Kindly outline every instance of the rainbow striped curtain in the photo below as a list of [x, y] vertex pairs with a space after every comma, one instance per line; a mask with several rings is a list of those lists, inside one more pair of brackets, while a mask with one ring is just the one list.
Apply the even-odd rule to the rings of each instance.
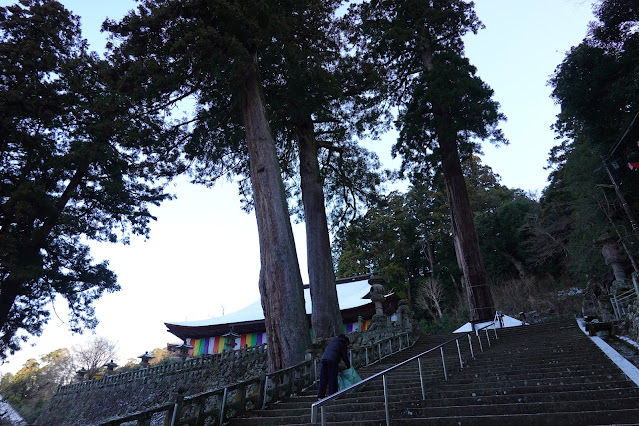
[[[187, 338], [186, 343], [194, 347], [189, 351], [189, 355], [196, 356], [207, 354], [217, 354], [224, 351], [225, 338], [221, 336], [197, 339]], [[236, 349], [259, 345], [266, 342], [266, 333], [250, 333], [239, 336], [241, 337], [236, 340]], [[241, 344], [238, 348], [237, 343]]]
[[[207, 354], [217, 354], [224, 351], [225, 338], [221, 336], [197, 339], [187, 338], [186, 343], [194, 347], [189, 351], [189, 355], [196, 356]], [[240, 336], [236, 341], [236, 349], [250, 347], [260, 345], [267, 342], [266, 333], [248, 333]], [[344, 327], [344, 333], [350, 333], [359, 330], [359, 325], [356, 321], [355, 323], [345, 324]], [[363, 331], [366, 331], [370, 325], [371, 320], [363, 321]], [[312, 330], [309, 330], [311, 334], [312, 338]], [[239, 348], [237, 345], [239, 342]]]
[[[360, 323], [356, 322], [354, 323], [344, 324], [344, 331], [345, 333], [349, 333], [354, 332], [359, 330], [359, 324]], [[361, 331], [366, 331], [370, 325], [371, 320], [368, 320], [363, 322], [363, 330]]]

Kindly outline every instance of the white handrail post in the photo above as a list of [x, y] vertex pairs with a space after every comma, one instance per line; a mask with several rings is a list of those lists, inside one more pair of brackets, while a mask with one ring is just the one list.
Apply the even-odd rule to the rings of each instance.
[[325, 407], [323, 406], [321, 406], [321, 424], [322, 426], [326, 426], [326, 422]]
[[314, 403], [311, 408], [311, 423], [313, 424], [317, 424], [317, 407]]
[[472, 359], [474, 360], [475, 359], [474, 352], [472, 345], [472, 341], [471, 334], [467, 334], [469, 343], [470, 350]]
[[418, 362], [420, 378], [421, 387], [422, 395], [422, 399], [425, 400], [425, 388], [423, 376], [423, 372], [422, 367], [421, 358], [422, 357], [418, 358]]
[[485, 351], [483, 350], [483, 346], [481, 341], [481, 337], [479, 333], [478, 332], [477, 336], [480, 347], [481, 352]]
[[264, 392], [263, 400], [263, 404], [262, 409], [264, 409], [266, 408], [267, 396], [268, 382], [269, 378], [268, 373], [265, 377]]
[[448, 381], [446, 368], [444, 354], [443, 347], [444, 346], [440, 347], [442, 361], [444, 376], [446, 381]]
[[390, 417], [388, 400], [387, 383], [386, 376], [384, 373], [383, 378], [384, 399], [385, 408], [386, 422], [386, 426], [390, 426]]
[[223, 418], [224, 420], [224, 412], [227, 396], [228, 387], [225, 387], [224, 390], [223, 396], [220, 413], [220, 425], [223, 425], [224, 423]]
[[613, 295], [613, 299], [612, 297], [611, 302], [616, 319], [620, 319], [620, 315], [618, 311], [618, 306], [616, 302], [616, 295]]
[[459, 342], [459, 339], [456, 339], [456, 344], [459, 358], [460, 364], [460, 368], [462, 369], [464, 368], [461, 354]]
[[489, 348], [491, 345], [491, 344], [489, 336], [488, 330], [486, 327], [485, 332]]

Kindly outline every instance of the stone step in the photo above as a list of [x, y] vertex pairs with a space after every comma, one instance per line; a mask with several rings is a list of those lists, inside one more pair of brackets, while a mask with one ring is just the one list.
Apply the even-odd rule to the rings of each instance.
[[623, 388], [618, 388], [591, 390], [565, 391], [554, 392], [519, 394], [469, 396], [465, 396], [450, 398], [435, 398], [428, 393], [426, 401], [417, 401], [418, 404], [425, 404], [428, 406], [444, 406], [486, 404], [503, 404], [556, 402], [560, 401], [599, 400], [624, 397], [639, 397], [639, 388], [633, 387], [627, 387]]
[[[626, 388], [633, 389], [633, 384], [624, 379], [614, 381], [606, 379], [597, 381], [546, 383], [541, 382], [537, 383], [495, 384], [489, 385], [481, 383], [474, 383], [467, 385], [452, 385], [439, 383], [435, 385], [426, 386], [427, 399], [440, 398], [447, 399], [469, 397], [476, 398], [497, 395], [521, 395], [547, 393], [588, 391], [594, 391], [610, 389], [621, 389]], [[390, 401], [406, 400], [408, 396], [416, 396], [421, 399], [421, 386], [418, 382], [410, 386], [395, 387], [387, 386]], [[373, 387], [367, 385], [363, 390], [355, 392], [347, 397], [341, 398], [358, 398], [360, 402], [367, 398], [383, 398], [383, 389], [381, 385]], [[313, 394], [300, 397], [294, 399], [299, 400], [306, 404], [310, 404], [316, 401], [316, 396]], [[287, 400], [282, 403], [291, 402]]]
[[[550, 392], [544, 393], [514, 394], [499, 395], [465, 396], [450, 398], [433, 398], [433, 394], [427, 394], [427, 400], [423, 403], [429, 406], [434, 406], [488, 404], [507, 404], [539, 402], [576, 401], [588, 399], [601, 400], [610, 398], [629, 397], [639, 397], [639, 388], [627, 387], [625, 388], [615, 388], [603, 390], [591, 390]], [[306, 408], [311, 406], [317, 399], [315, 395], [309, 395], [290, 399], [277, 404], [277, 409], [285, 409]], [[355, 403], [360, 404], [366, 403], [366, 397], [359, 398], [355, 397], [353, 400], [339, 399], [334, 402], [335, 405], [339, 404], [352, 405], [354, 400]], [[415, 402], [421, 404], [421, 394], [417, 394], [419, 399]], [[381, 396], [374, 402], [383, 401], [383, 397]]]
[[[639, 409], [625, 409], [602, 411], [582, 411], [547, 413], [510, 414], [500, 415], [432, 417], [423, 418], [417, 417], [399, 417], [399, 413], [394, 413], [390, 424], [397, 425], [411, 424], [420, 425], [469, 425], [510, 424], [520, 426], [556, 425], [569, 426], [580, 426], [588, 424], [595, 424], [608, 425], [613, 424], [620, 425], [624, 424], [629, 425], [636, 424], [639, 417]], [[326, 425], [379, 426], [385, 424], [384, 417], [386, 413], [382, 410], [368, 412], [362, 417], [359, 412], [337, 416], [327, 413]], [[231, 419], [230, 426], [273, 425], [286, 425], [293, 426], [310, 425], [310, 414], [293, 419], [287, 417]]]
[[[521, 380], [498, 380], [490, 381], [484, 380], [480, 381], [450, 382], [441, 383], [441, 389], [465, 389], [472, 387], [480, 386], [484, 388], [516, 388], [530, 386], [557, 386], [557, 387], [570, 385], [596, 383], [607, 382], [612, 380], [617, 381], [625, 381], [626, 377], [621, 373], [614, 375], [585, 376], [573, 377], [558, 377], [554, 379], [550, 378], [525, 379]], [[420, 385], [418, 380], [417, 385]]]
[[401, 410], [401, 416], [425, 418], [438, 417], [508, 415], [516, 415], [542, 413], [551, 413], [571, 411], [589, 411], [595, 407], [599, 410], [610, 411], [624, 409], [633, 409], [639, 407], [639, 397], [626, 397], [624, 398], [614, 398], [598, 400], [594, 399], [571, 401], [517, 403], [511, 404], [483, 404], [438, 406], [427, 406], [427, 403], [411, 405]]
[[[579, 376], [612, 375], [623, 374], [616, 366], [612, 366], [609, 364], [600, 364], [595, 367], [581, 366], [565, 366], [538, 368], [532, 369], [524, 368], [515, 370], [506, 368], [492, 369], [478, 369], [473, 366], [467, 366], [463, 369], [459, 369], [459, 365], [447, 366], [448, 377], [451, 381], [462, 380], [469, 380], [480, 381], [485, 380], [492, 381], [496, 378], [502, 378], [515, 379], [520, 378], [551, 377], [564, 376], [568, 377]], [[391, 372], [387, 375], [387, 379], [393, 381], [410, 381], [419, 376], [419, 370], [415, 367], [410, 368], [406, 367]], [[443, 369], [440, 365], [430, 369], [423, 367], [422, 372], [424, 376], [440, 378], [443, 378]]]
[[[590, 367], [586, 365], [578, 366], [567, 365], [549, 366], [542, 368], [517, 368], [519, 369], [509, 368], [478, 369], [471, 365], [467, 365], [462, 370], [458, 364], [450, 365], [446, 364], [446, 369], [449, 379], [453, 380], [457, 379], [492, 380], [496, 377], [503, 378], [531, 377], [558, 376], [576, 376], [611, 375], [621, 374], [621, 370], [615, 366], [609, 363], [605, 364], [599, 364]], [[408, 366], [392, 371], [386, 375], [387, 379], [399, 381], [419, 377], [419, 369], [415, 366]], [[442, 364], [427, 369], [424, 365], [421, 372], [425, 377], [430, 376], [440, 378], [444, 378]], [[365, 374], [360, 374], [364, 378]]]
[[607, 381], [581, 384], [573, 384], [561, 386], [529, 386], [513, 388], [505, 388], [501, 387], [491, 388], [486, 388], [479, 385], [474, 388], [450, 389], [430, 389], [426, 391], [428, 399], [436, 397], [440, 398], [473, 397], [495, 395], [517, 395], [543, 393], [550, 393], [567, 391], [584, 391], [614, 389], [623, 388], [631, 388], [633, 384], [626, 381], [616, 381], [614, 382]]
[[[488, 404], [487, 400], [457, 405], [433, 405], [434, 400], [421, 401], [409, 404], [390, 403], [391, 410], [401, 412], [400, 417], [417, 417], [421, 418], [436, 417], [467, 416], [481, 416], [501, 414], [533, 414], [539, 412], [553, 412], [581, 410], [586, 411], [595, 406], [602, 410], [615, 410], [639, 407], [639, 395], [620, 397], [616, 395], [608, 398], [598, 398], [582, 394], [575, 400], [564, 400], [556, 401], [539, 398], [533, 399], [528, 397], [527, 402], [512, 402], [502, 399], [501, 403], [492, 403]], [[325, 408], [327, 414], [334, 419], [338, 417], [355, 413], [367, 413], [377, 411], [383, 406], [383, 397], [375, 401], [368, 399], [360, 400], [350, 399], [345, 403], [330, 405]], [[309, 415], [312, 404], [308, 403], [291, 408], [279, 405], [270, 410], [255, 410], [254, 415], [263, 418], [294, 418]], [[360, 414], [359, 419], [374, 419], [365, 414]], [[401, 405], [405, 405], [401, 409], [397, 408]], [[585, 399], [579, 399], [585, 395]]]
[[[540, 425], [580, 426], [587, 425], [636, 424], [639, 417], [639, 408], [607, 411], [578, 411], [551, 413], [543, 413], [508, 415], [476, 416], [431, 417], [426, 419], [422, 418], [393, 418], [390, 422], [394, 425], [403, 425], [407, 424], [422, 425], [426, 423], [430, 425], [471, 425], [510, 424], [519, 426]], [[379, 424], [374, 422], [355, 422], [351, 425], [365, 426]]]
[[618, 368], [607, 367], [596, 370], [592, 370], [584, 368], [573, 370], [572, 368], [554, 369], [548, 369], [529, 371], [530, 370], [513, 371], [503, 370], [491, 372], [477, 371], [473, 369], [466, 372], [464, 371], [449, 375], [450, 381], [455, 383], [456, 381], [463, 382], [464, 380], [473, 381], [488, 381], [508, 379], [522, 380], [526, 379], [550, 377], [571, 377], [580, 376], [611, 375], [621, 374]]

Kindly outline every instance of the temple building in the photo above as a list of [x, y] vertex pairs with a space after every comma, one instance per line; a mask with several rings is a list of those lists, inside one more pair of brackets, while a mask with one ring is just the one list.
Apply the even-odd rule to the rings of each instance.
[[[195, 356], [220, 353], [226, 350], [237, 349], [259, 345], [267, 343], [265, 328], [264, 316], [260, 300], [242, 309], [224, 316], [196, 321], [165, 323], [168, 331], [184, 341], [189, 350], [189, 355]], [[359, 330], [366, 331], [371, 319], [376, 312], [375, 304], [371, 298], [371, 275], [364, 275], [335, 281], [339, 304], [344, 324], [344, 332], [348, 333]], [[384, 314], [390, 317], [396, 312], [398, 304], [396, 296], [391, 293], [383, 296], [382, 307]], [[312, 308], [309, 285], [304, 285], [304, 297], [309, 327], [311, 323], [310, 318]]]

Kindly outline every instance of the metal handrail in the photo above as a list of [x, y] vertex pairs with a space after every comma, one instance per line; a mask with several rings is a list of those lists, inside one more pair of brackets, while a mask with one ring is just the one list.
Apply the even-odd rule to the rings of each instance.
[[[388, 368], [356, 383], [344, 389], [326, 397], [316, 402], [311, 405], [311, 424], [317, 424], [317, 413], [319, 407], [321, 411], [321, 424], [326, 425], [324, 405], [330, 401], [337, 399], [343, 395], [381, 376], [383, 381], [385, 413], [387, 426], [390, 426], [390, 416], [386, 378], [388, 373], [405, 365], [417, 359], [419, 366], [422, 397], [425, 400], [425, 390], [424, 386], [421, 362], [422, 357], [440, 348], [444, 372], [447, 381], [447, 376], [443, 351], [443, 347], [453, 342], [457, 342], [457, 346], [461, 367], [463, 366], [459, 344], [459, 339], [465, 335], [460, 336], [438, 345], [422, 353]], [[494, 330], [495, 338], [497, 340], [497, 328], [494, 321], [474, 331], [466, 333], [471, 349], [472, 357], [474, 357], [470, 335], [474, 333], [478, 336], [481, 350], [483, 353], [483, 347], [481, 344], [481, 338], [479, 338], [479, 331], [485, 330], [488, 343], [490, 347], [490, 339], [488, 333], [488, 328], [492, 326]]]
[[613, 294], [610, 300], [616, 319], [621, 319], [621, 316], [626, 314], [627, 309], [625, 309], [623, 303], [630, 302], [636, 298], [637, 298], [636, 289], [637, 288], [633, 288], [622, 293], [617, 294]]

